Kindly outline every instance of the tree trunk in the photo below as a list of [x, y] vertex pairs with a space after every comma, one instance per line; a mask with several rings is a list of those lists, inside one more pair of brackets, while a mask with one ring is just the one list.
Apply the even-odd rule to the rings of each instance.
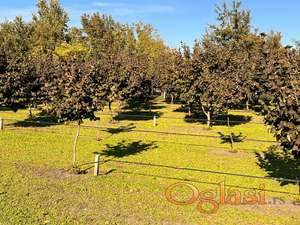
[[118, 102], [118, 113], [120, 113], [122, 108], [122, 103], [120, 99]]
[[164, 100], [166, 100], [166, 90], [165, 92], [164, 90], [163, 95]]
[[230, 120], [228, 112], [227, 113], [227, 125], [229, 129], [230, 127]]
[[113, 116], [112, 107], [112, 103], [113, 102], [109, 101], [109, 108], [111, 119], [112, 122], [113, 120]]
[[249, 111], [249, 99], [247, 99], [246, 104], [246, 110]]
[[107, 106], [109, 106], [109, 110], [112, 111], [112, 103], [113, 102], [109, 101], [109, 105]]
[[211, 127], [211, 111], [209, 111], [206, 113], [207, 121], [207, 126], [210, 127]]
[[208, 109], [207, 113], [203, 105], [201, 105], [202, 110], [205, 115], [206, 115], [207, 119], [207, 126], [210, 127], [211, 127], [211, 120], [212, 110], [210, 109]]
[[33, 116], [32, 113], [32, 109], [30, 105], [28, 109], [29, 111], [29, 117], [31, 120]]
[[189, 105], [188, 110], [188, 116], [191, 117], [191, 107]]
[[175, 96], [171, 95], [171, 104], [174, 104], [174, 97]]
[[233, 137], [233, 133], [230, 133], [230, 140], [231, 148], [231, 152], [234, 152], [233, 146], [234, 142]]
[[77, 144], [80, 133], [80, 127], [81, 121], [78, 121], [77, 130], [77, 132], [74, 140], [73, 149], [73, 166], [77, 165], [76, 164], [77, 148]]

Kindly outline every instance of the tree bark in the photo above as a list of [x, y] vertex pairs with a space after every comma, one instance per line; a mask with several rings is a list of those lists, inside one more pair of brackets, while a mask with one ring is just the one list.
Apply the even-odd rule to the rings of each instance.
[[191, 117], [191, 107], [189, 105], [188, 110], [188, 116]]
[[112, 111], [112, 103], [113, 102], [109, 101], [109, 105], [107, 106], [109, 106], [109, 110]]
[[81, 121], [78, 121], [77, 130], [77, 132], [74, 140], [73, 149], [73, 166], [77, 165], [76, 164], [77, 154], [77, 146], [78, 140], [80, 133], [80, 127]]
[[112, 101], [109, 101], [109, 108], [111, 119], [111, 121], [113, 121], [113, 117], [112, 106]]
[[211, 127], [211, 111], [209, 111], [206, 113], [207, 119], [207, 126], [210, 127]]
[[174, 97], [172, 93], [171, 96], [171, 104], [174, 104]]
[[211, 127], [211, 113], [212, 115], [211, 110], [206, 111], [204, 107], [203, 106], [202, 104], [201, 106], [202, 110], [206, 116], [207, 118], [207, 126], [210, 127]]
[[233, 137], [233, 133], [230, 133], [230, 140], [231, 148], [231, 152], [233, 152], [234, 151], [233, 146], [234, 142]]
[[118, 102], [118, 113], [120, 113], [122, 108], [122, 103], [120, 99]]
[[31, 120], [33, 116], [32, 113], [32, 109], [30, 105], [28, 109], [29, 111], [29, 117]]
[[249, 111], [249, 99], [247, 99], [246, 104], [246, 110]]
[[163, 95], [164, 100], [166, 100], [166, 90], [165, 92], [164, 90]]

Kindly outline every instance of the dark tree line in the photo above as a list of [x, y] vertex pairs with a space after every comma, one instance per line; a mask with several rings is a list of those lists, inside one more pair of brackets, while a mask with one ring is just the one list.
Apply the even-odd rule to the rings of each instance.
[[81, 16], [82, 28], [68, 27], [68, 15], [57, 0], [38, 0], [37, 11], [30, 22], [26, 23], [19, 16], [13, 21], [6, 21], [0, 24], [0, 104], [16, 110], [21, 107], [31, 108], [41, 105], [64, 121], [78, 121], [79, 126], [84, 118], [97, 119], [94, 113], [108, 106], [110, 110], [114, 102], [130, 105], [141, 103], [150, 105], [153, 98], [161, 93], [168, 102], [179, 101], [188, 108], [189, 115], [202, 113], [206, 116], [208, 126], [212, 125], [212, 118], [221, 113], [227, 113], [229, 109], [244, 105], [248, 110], [251, 104], [264, 106], [261, 112], [265, 116], [266, 123], [272, 125], [279, 141], [285, 151], [289, 151], [298, 157], [300, 150], [300, 113], [299, 101], [300, 79], [299, 75], [300, 67], [299, 49], [288, 46], [282, 46], [280, 33], [264, 33], [252, 27], [250, 12], [241, 8], [241, 3], [235, 0], [230, 6], [224, 4], [216, 8], [218, 24], [208, 26], [207, 31], [201, 39], [196, 41], [193, 47], [182, 44], [181, 49], [171, 49], [166, 46], [152, 26], [140, 23], [132, 25], [118, 23], [111, 17], [97, 13]]

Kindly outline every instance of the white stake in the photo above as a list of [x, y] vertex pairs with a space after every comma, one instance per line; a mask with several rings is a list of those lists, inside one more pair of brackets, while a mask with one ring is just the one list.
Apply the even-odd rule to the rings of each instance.
[[153, 125], [156, 126], [157, 125], [156, 120], [157, 119], [155, 115], [153, 117]]

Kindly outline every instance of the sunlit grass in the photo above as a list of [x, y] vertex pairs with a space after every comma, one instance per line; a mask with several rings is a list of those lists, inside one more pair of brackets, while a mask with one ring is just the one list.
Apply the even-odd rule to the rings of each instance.
[[[0, 223], [9, 224], [299, 224], [299, 207], [290, 205], [276, 206], [221, 206], [217, 214], [211, 215], [200, 214], [196, 209], [196, 204], [187, 206], [174, 205], [166, 201], [164, 194], [166, 187], [171, 184], [188, 180], [200, 190], [212, 189], [217, 191], [219, 182], [225, 181], [229, 187], [244, 191], [250, 188], [258, 188], [260, 184], [265, 184], [267, 200], [273, 197], [281, 197], [291, 201], [298, 199], [298, 186], [290, 184], [282, 187], [277, 181], [264, 180], [211, 173], [204, 171], [219, 171], [259, 176], [267, 176], [266, 171], [259, 167], [254, 153], [266, 150], [272, 143], [248, 141], [234, 143], [234, 148], [238, 153], [230, 153], [230, 143], [222, 143], [219, 133], [228, 134], [233, 133], [237, 135], [241, 133], [245, 138], [274, 141], [273, 136], [262, 123], [262, 118], [252, 112], [235, 111], [230, 114], [252, 117], [250, 122], [234, 126], [215, 126], [209, 129], [202, 123], [189, 123], [184, 120], [185, 112], [174, 112], [181, 105], [168, 105], [159, 101], [160, 108], [153, 110], [162, 114], [157, 121], [158, 125], [154, 127], [152, 119], [142, 120], [127, 119], [111, 123], [107, 109], [99, 113], [101, 121], [85, 121], [83, 126], [97, 126], [114, 128], [123, 127], [125, 130], [112, 130], [108, 132], [102, 129], [82, 127], [78, 148], [78, 164], [87, 169], [94, 165], [85, 163], [94, 161], [94, 152], [100, 152], [102, 163], [100, 167], [101, 177], [92, 177], [92, 167], [87, 175], [73, 175], [65, 171], [71, 166], [73, 138], [77, 127], [63, 124], [40, 127], [29, 126], [23, 127], [16, 127], [13, 120], [5, 120], [5, 129], [0, 134], [0, 171]], [[15, 113], [8, 111], [0, 111], [0, 117], [7, 119], [25, 120], [28, 115], [27, 110], [21, 110]], [[146, 166], [116, 162], [112, 160], [121, 161], [150, 163], [162, 166]], [[199, 136], [184, 136], [166, 133], [186, 133], [215, 136], [218, 138], [210, 138]], [[161, 167], [168, 166], [184, 168], [198, 168], [203, 172]], [[151, 130], [165, 133], [143, 133], [136, 130]]]

